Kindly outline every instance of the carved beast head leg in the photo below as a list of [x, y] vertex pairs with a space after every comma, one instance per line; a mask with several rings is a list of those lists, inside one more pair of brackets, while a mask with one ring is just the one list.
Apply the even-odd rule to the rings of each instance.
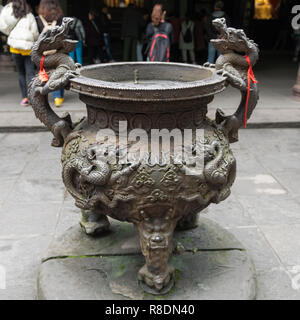
[[142, 252], [146, 259], [146, 263], [139, 271], [138, 278], [143, 289], [148, 292], [154, 294], [163, 294], [168, 292], [172, 287], [174, 283], [173, 276], [174, 272], [174, 268], [168, 264], [169, 256], [171, 254], [173, 247], [173, 234], [177, 221], [174, 217], [172, 208], [161, 205], [155, 205], [155, 206], [140, 208], [140, 214], [141, 220], [137, 225], [140, 235], [140, 240]]

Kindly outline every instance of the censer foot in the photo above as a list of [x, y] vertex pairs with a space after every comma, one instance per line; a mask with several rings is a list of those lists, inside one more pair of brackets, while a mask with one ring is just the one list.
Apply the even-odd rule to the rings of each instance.
[[156, 275], [152, 273], [148, 270], [147, 265], [144, 265], [139, 271], [138, 276], [139, 284], [144, 291], [150, 294], [155, 295], [160, 295], [167, 294], [173, 287], [175, 282], [174, 281], [174, 267], [168, 265], [168, 269], [165, 273]]
[[146, 261], [146, 264], [138, 271], [138, 278], [140, 285], [145, 292], [157, 295], [167, 294], [174, 285], [174, 267], [168, 264], [169, 258], [173, 250], [173, 234], [177, 220], [175, 217], [175, 210], [167, 205], [163, 204], [156, 204], [143, 207], [140, 211], [141, 220], [137, 225], [139, 231], [141, 248]]
[[189, 230], [197, 227], [198, 225], [198, 212], [194, 213], [190, 213], [178, 221], [176, 226], [176, 230], [181, 231], [185, 230]]
[[92, 211], [88, 211], [82, 210], [82, 216], [80, 222], [79, 222], [82, 229], [87, 235], [95, 236], [99, 235], [108, 231], [110, 226], [110, 222], [106, 216], [97, 212]]

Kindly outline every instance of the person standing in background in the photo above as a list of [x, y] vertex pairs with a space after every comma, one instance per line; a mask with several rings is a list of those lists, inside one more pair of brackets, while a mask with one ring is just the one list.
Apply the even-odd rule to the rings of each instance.
[[104, 48], [105, 50], [104, 36], [101, 28], [101, 24], [97, 18], [97, 14], [95, 10], [90, 10], [88, 14], [88, 22], [86, 26], [86, 43], [88, 51], [88, 56], [89, 64], [98, 63], [100, 63], [104, 61]]
[[145, 25], [139, 29], [139, 35], [137, 43], [137, 61], [143, 61], [144, 59], [144, 54], [143, 49], [146, 45], [147, 47], [146, 31], [146, 27], [148, 19], [149, 19], [149, 15], [146, 9], [144, 9], [143, 12], [143, 18], [145, 22]]
[[171, 61], [176, 62], [177, 62], [181, 59], [180, 58], [179, 41], [181, 29], [181, 21], [178, 14], [174, 13], [170, 18], [169, 20], [172, 26], [173, 30], [173, 37], [171, 47]]
[[154, 61], [169, 62], [170, 57], [171, 53], [171, 48], [173, 37], [173, 28], [171, 23], [165, 21], [166, 11], [162, 3], [156, 3], [153, 8], [152, 12], [151, 17], [152, 22], [147, 24], [146, 32], [146, 36], [148, 40], [147, 56], [147, 60]]
[[212, 24], [212, 20], [219, 18], [225, 18], [227, 26], [230, 26], [229, 19], [225, 12], [223, 11], [224, 7], [224, 3], [221, 1], [217, 1], [214, 7], [214, 11], [213, 12], [208, 18], [206, 22], [205, 29], [207, 35], [208, 45], [208, 62], [212, 64], [215, 64], [216, 52], [218, 57], [220, 54], [210, 42], [211, 39], [216, 39], [218, 35], [217, 31]]
[[[58, 25], [61, 25], [63, 17], [63, 12], [57, 0], [41, 0], [38, 10], [37, 24], [40, 33], [43, 33], [50, 29], [51, 29]], [[61, 107], [63, 103], [64, 99], [64, 88], [53, 92], [54, 103], [56, 107]]]
[[74, 61], [82, 65], [83, 63], [82, 53], [83, 49], [83, 45], [85, 45], [85, 31], [82, 22], [77, 18], [73, 16], [73, 21], [71, 25], [70, 26], [68, 34], [68, 38], [73, 40], [77, 40], [78, 42], [75, 50], [69, 53], [69, 54]]
[[200, 13], [196, 14], [196, 17], [194, 22], [195, 26], [194, 28], [195, 30], [195, 45], [196, 61], [198, 64], [202, 64], [206, 62], [207, 56], [207, 48], [205, 38], [205, 26], [207, 18], [206, 10], [204, 8]]
[[181, 26], [181, 30], [179, 42], [179, 48], [181, 49], [182, 57], [184, 63], [187, 63], [188, 61], [187, 53], [189, 53], [189, 57], [192, 63], [196, 64], [195, 60], [194, 45], [194, 22], [189, 18], [191, 17], [187, 14], [185, 15], [185, 19], [182, 23]]
[[278, 10], [278, 21], [280, 26], [279, 33], [278, 31], [276, 42], [273, 48], [274, 52], [276, 49], [280, 51], [285, 49], [289, 38], [289, 35], [291, 27], [291, 20], [289, 16], [290, 16], [292, 9], [292, 4], [287, 0], [283, 0], [280, 2], [280, 6]]
[[107, 58], [109, 62], [114, 62], [114, 60], [111, 52], [110, 39], [110, 33], [111, 17], [110, 13], [108, 11], [108, 7], [106, 6], [105, 5], [102, 9], [101, 16], [100, 15], [101, 23], [101, 28], [103, 32], [104, 40], [105, 45], [106, 49]]
[[38, 38], [39, 34], [36, 21], [26, 0], [12, 0], [2, 10], [0, 16], [0, 31], [9, 36], [7, 42], [10, 47], [10, 52], [15, 63], [18, 74], [22, 97], [21, 105], [25, 106], [29, 106], [27, 92], [28, 85], [34, 76], [34, 66], [30, 56], [32, 47], [34, 43]]
[[151, 39], [155, 33], [160, 32], [164, 33], [168, 36], [170, 44], [172, 44], [173, 38], [173, 28], [171, 23], [165, 21], [166, 11], [164, 7], [161, 3], [156, 3], [158, 4], [155, 4], [152, 11], [151, 18], [152, 22], [147, 25], [146, 31], [146, 35], [149, 41]]
[[129, 4], [127, 8], [124, 13], [121, 32], [121, 37], [124, 41], [123, 56], [123, 61], [137, 61], [137, 43], [139, 36], [139, 30], [144, 27], [146, 23], [142, 16], [136, 9], [133, 4]]

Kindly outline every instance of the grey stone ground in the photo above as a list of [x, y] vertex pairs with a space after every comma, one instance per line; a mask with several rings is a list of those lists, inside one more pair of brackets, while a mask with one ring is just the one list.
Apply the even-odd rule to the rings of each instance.
[[[238, 165], [237, 179], [232, 189], [232, 195], [220, 205], [212, 205], [203, 213], [205, 217], [212, 219], [233, 233], [249, 251], [257, 270], [258, 299], [300, 299], [300, 129], [249, 129], [240, 131], [240, 141], [232, 146]], [[36, 295], [36, 277], [40, 260], [50, 243], [52, 238], [78, 222], [80, 215], [71, 198], [66, 192], [61, 181], [60, 150], [50, 147], [51, 137], [49, 133], [0, 133], [0, 178], [0, 266], [6, 267], [6, 290], [0, 289], [0, 299], [34, 299]], [[256, 77], [260, 80], [261, 102], [250, 122], [300, 121], [300, 103], [290, 93], [296, 74], [296, 66], [289, 63], [274, 65], [266, 60], [266, 64], [257, 68]], [[19, 89], [16, 85], [16, 74], [0, 74], [0, 126], [33, 126], [41, 124], [33, 118], [31, 108], [25, 109], [19, 106]], [[239, 99], [237, 91], [229, 90], [215, 99], [213, 107], [225, 106], [227, 113], [237, 104]], [[84, 114], [83, 107], [75, 95], [69, 93], [66, 98], [66, 105], [61, 111], [72, 110], [73, 119]]]

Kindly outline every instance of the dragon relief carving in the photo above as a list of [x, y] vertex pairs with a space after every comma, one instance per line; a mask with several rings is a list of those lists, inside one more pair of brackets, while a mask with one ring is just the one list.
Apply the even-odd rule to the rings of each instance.
[[[129, 195], [119, 194], [113, 192], [109, 197], [105, 192], [104, 188], [97, 188], [96, 193], [94, 188], [92, 194], [87, 195], [80, 192], [79, 184], [83, 182], [95, 187], [104, 187], [110, 185], [119, 184], [122, 178], [133, 173], [139, 165], [141, 163], [138, 162], [118, 167], [113, 170], [113, 164], [109, 163], [109, 158], [104, 155], [102, 146], [97, 144], [92, 145], [85, 149], [79, 150], [78, 154], [75, 155], [69, 152], [69, 148], [73, 149], [74, 143], [71, 139], [64, 149], [64, 155], [69, 154], [69, 157], [63, 157], [63, 168], [62, 175], [63, 181], [66, 187], [75, 200], [75, 203], [79, 208], [91, 210], [96, 209], [97, 203], [101, 202], [109, 208], [113, 208], [117, 207], [119, 201], [130, 201], [133, 197]], [[73, 177], [77, 175], [77, 181]]]
[[246, 120], [250, 118], [259, 98], [258, 86], [257, 86], [256, 82], [250, 81], [250, 88], [248, 105], [246, 119], [245, 118], [245, 109], [248, 92], [248, 74], [249, 64], [246, 58], [248, 55], [251, 67], [251, 68], [255, 65], [259, 57], [259, 50], [257, 45], [247, 37], [243, 30], [227, 27], [225, 18], [212, 20], [213, 25], [219, 33], [218, 39], [212, 39], [211, 42], [213, 45], [221, 54], [216, 61], [215, 65], [208, 63], [203, 65], [216, 68], [217, 72], [225, 76], [230, 84], [241, 92], [241, 101], [239, 107], [233, 115], [225, 116], [224, 112], [220, 109], [217, 109], [216, 116], [216, 123], [221, 125], [226, 130], [230, 144], [231, 143], [238, 141], [238, 131]]

